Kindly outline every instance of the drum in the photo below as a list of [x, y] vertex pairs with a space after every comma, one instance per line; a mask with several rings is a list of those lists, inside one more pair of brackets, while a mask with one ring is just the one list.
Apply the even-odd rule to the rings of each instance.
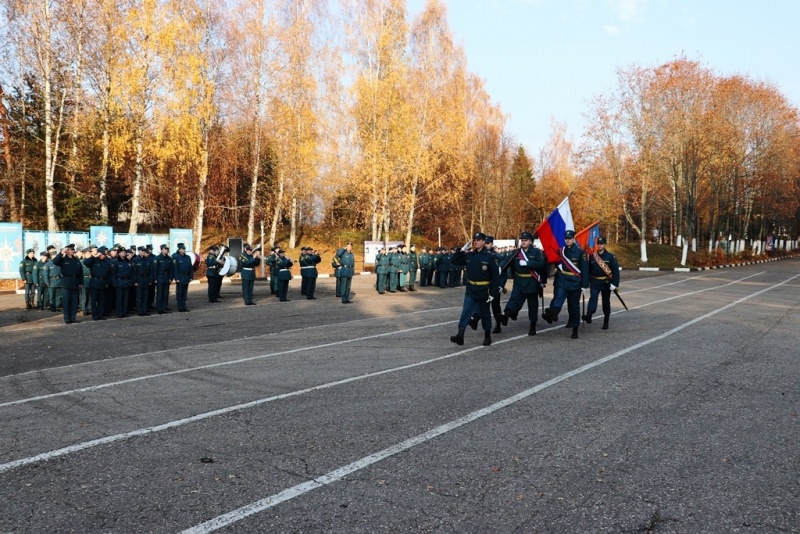
[[224, 264], [219, 270], [219, 274], [222, 276], [232, 276], [237, 272], [238, 264], [237, 259], [229, 255], [224, 258]]
[[186, 253], [190, 258], [192, 262], [194, 272], [195, 271], [196, 272], [200, 266], [202, 261], [200, 255], [196, 253], [193, 251], [187, 251]]

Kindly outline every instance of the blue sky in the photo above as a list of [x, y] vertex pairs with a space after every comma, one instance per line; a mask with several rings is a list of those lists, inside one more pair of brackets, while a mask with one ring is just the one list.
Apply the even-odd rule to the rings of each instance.
[[[742, 74], [752, 79], [773, 83], [795, 107], [800, 105], [800, 0], [446, 0], [450, 30], [466, 51], [470, 71], [484, 79], [491, 98], [509, 116], [508, 129], [532, 156], [537, 156], [551, 134], [551, 118], [566, 124], [568, 135], [579, 141], [590, 102], [595, 95], [611, 93], [617, 84], [617, 68], [633, 65], [656, 66], [682, 55], [702, 63], [718, 75]], [[425, 0], [408, 0], [408, 10], [414, 17], [422, 10]]]

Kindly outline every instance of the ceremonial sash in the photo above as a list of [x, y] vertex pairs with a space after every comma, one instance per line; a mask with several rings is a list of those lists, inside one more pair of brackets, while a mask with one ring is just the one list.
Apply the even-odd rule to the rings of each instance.
[[[541, 283], [542, 283], [540, 274], [529, 267], [528, 266], [528, 270], [534, 279], [541, 285]], [[519, 251], [519, 258], [527, 263], [528, 259], [522, 248], [520, 248]]]
[[565, 252], [567, 247], [562, 247], [559, 251], [559, 255], [563, 266], [566, 266], [567, 270], [573, 274], [573, 275], [580, 276], [581, 272], [579, 268], [567, 257]]
[[594, 252], [593, 257], [598, 266], [600, 267], [607, 277], [612, 277], [612, 271], [610, 267], [604, 261], [599, 255], [598, 252]]

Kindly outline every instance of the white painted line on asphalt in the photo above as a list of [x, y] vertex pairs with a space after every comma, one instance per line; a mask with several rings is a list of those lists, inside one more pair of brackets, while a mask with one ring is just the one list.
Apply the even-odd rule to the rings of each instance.
[[183, 534], [198, 534], [211, 532], [225, 527], [316, 489], [336, 482], [351, 474], [418, 445], [425, 443], [437, 437], [527, 398], [543, 390], [643, 347], [664, 339], [680, 331], [754, 297], [783, 285], [800, 276], [798, 274], [783, 282], [758, 291], [687, 322], [659, 335], [626, 348], [549, 380], [513, 396], [389, 447], [334, 470], [322, 476], [295, 486], [222, 515], [183, 531]]
[[[210, 343], [199, 345], [191, 345], [141, 353], [132, 354], [125, 356], [121, 356], [110, 359], [97, 360], [47, 368], [46, 370], [36, 370], [0, 377], [0, 379], [12, 377], [21, 377], [32, 374], [40, 375], [42, 372], [66, 369], [97, 364], [103, 364], [123, 360], [181, 351], [202, 347], [212, 347], [216, 345], [222, 345], [230, 342], [228, 340], [215, 343]], [[366, 317], [338, 323], [329, 323], [285, 330], [264, 334], [239, 338], [235, 341], [247, 341], [263, 339], [275, 336], [281, 336], [288, 333], [318, 329], [329, 327], [340, 327], [366, 321], [388, 319], [387, 317]], [[418, 310], [399, 314], [392, 318], [435, 312], [461, 308], [453, 306], [426, 310]], [[197, 325], [201, 328], [206, 325]]]
[[[254, 407], [263, 404], [293, 397], [387, 374], [414, 368], [445, 360], [477, 350], [484, 349], [483, 345], [473, 347], [428, 360], [344, 379], [300, 390], [223, 408], [158, 425], [96, 439], [29, 457], [16, 460], [0, 465], [0, 473], [31, 464], [44, 461], [74, 453], [83, 450], [179, 427], [221, 415]], [[503, 343], [528, 338], [526, 334], [496, 342], [495, 344]], [[786, 281], [753, 294], [750, 298], [763, 292], [791, 281], [794, 277]], [[547, 329], [543, 331], [550, 331], [562, 328], [558, 326]], [[383, 333], [374, 337], [390, 335], [395, 333]], [[452, 321], [432, 326], [439, 326], [452, 323]], [[638, 344], [633, 347], [642, 346]]]
[[[0, 408], [8, 407], [81, 393], [84, 393], [161, 377], [176, 375], [242, 363], [284, 355], [356, 342], [419, 330], [447, 325], [458, 321], [448, 321], [440, 323], [428, 325], [345, 340], [323, 344], [282, 351], [222, 362], [158, 373], [81, 388], [0, 403]], [[730, 285], [764, 273], [761, 272], [721, 285], [675, 296], [634, 307], [628, 310], [636, 309], [720, 288]], [[502, 341], [509, 341], [516, 338], [509, 338]]]

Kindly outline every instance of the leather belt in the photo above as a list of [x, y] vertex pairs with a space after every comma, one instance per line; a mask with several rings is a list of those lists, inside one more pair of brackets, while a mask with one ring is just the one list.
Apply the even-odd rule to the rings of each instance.
[[486, 286], [490, 285], [490, 281], [475, 281], [469, 280], [469, 284], [471, 285], [480, 286]]

